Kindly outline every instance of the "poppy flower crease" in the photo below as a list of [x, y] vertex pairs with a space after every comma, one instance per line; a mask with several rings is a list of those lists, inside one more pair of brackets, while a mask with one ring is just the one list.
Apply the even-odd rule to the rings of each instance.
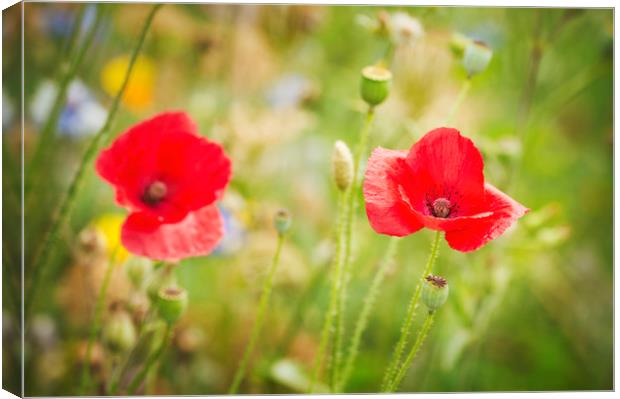
[[182, 112], [169, 112], [157, 115], [130, 128], [116, 139], [111, 146], [100, 153], [96, 163], [96, 169], [99, 175], [114, 187], [117, 203], [131, 211], [122, 227], [121, 238], [123, 245], [134, 254], [160, 260], [177, 260], [191, 256], [205, 255], [211, 252], [223, 236], [223, 222], [215, 203], [220, 198], [230, 179], [231, 163], [220, 145], [200, 136], [195, 125], [188, 115]]
[[462, 136], [458, 130], [450, 128], [439, 128], [429, 132], [408, 151], [376, 148], [369, 159], [364, 182], [364, 194], [367, 216], [372, 227], [377, 233], [395, 236], [409, 235], [424, 227], [445, 232], [445, 237], [452, 248], [464, 252], [473, 251], [499, 236], [529, 210], [484, 180], [482, 156], [471, 140]]

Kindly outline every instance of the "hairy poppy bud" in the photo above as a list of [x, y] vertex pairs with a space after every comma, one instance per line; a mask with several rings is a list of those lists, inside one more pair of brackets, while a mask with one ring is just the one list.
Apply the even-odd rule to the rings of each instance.
[[132, 348], [135, 344], [137, 336], [135, 327], [129, 314], [123, 310], [115, 310], [105, 325], [102, 332], [103, 341], [110, 350], [114, 352], [125, 352]]
[[134, 287], [139, 289], [142, 288], [151, 271], [153, 266], [151, 260], [147, 258], [139, 257], [131, 257], [125, 265], [125, 269], [130, 280]]
[[274, 219], [274, 225], [279, 234], [281, 235], [285, 233], [289, 230], [291, 223], [291, 217], [289, 211], [285, 209], [281, 209], [276, 212]]
[[334, 145], [334, 149], [332, 155], [332, 170], [335, 182], [339, 190], [344, 191], [349, 187], [353, 179], [353, 158], [349, 147], [342, 140], [337, 140]]
[[157, 304], [158, 313], [163, 320], [169, 324], [173, 324], [181, 317], [185, 310], [187, 305], [187, 293], [184, 289], [176, 287], [168, 287], [160, 290], [158, 295]]
[[465, 48], [463, 59], [463, 64], [468, 75], [470, 77], [485, 71], [492, 57], [493, 51], [483, 41], [471, 41]]
[[434, 275], [429, 275], [424, 278], [421, 296], [422, 301], [428, 308], [432, 312], [436, 310], [446, 302], [449, 291], [449, 287], [445, 278]]
[[364, 101], [371, 106], [375, 106], [381, 104], [387, 97], [389, 93], [391, 83], [392, 75], [390, 71], [382, 66], [375, 65], [366, 67], [362, 70], [361, 89], [361, 96]]

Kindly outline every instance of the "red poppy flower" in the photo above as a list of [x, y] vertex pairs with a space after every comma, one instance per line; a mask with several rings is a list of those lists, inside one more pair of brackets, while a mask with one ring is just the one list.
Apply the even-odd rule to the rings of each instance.
[[364, 182], [364, 195], [369, 222], [377, 233], [398, 236], [410, 235], [424, 227], [434, 230], [445, 231], [445, 237], [452, 248], [464, 252], [473, 251], [499, 236], [519, 218], [529, 210], [484, 180], [482, 156], [471, 140], [462, 136], [457, 129], [439, 128], [428, 133], [408, 150], [391, 150], [376, 148], [369, 159]]
[[159, 114], [130, 128], [116, 139], [109, 148], [101, 152], [96, 163], [96, 170], [101, 177], [114, 186], [118, 204], [129, 209], [130, 213], [122, 226], [121, 239], [123, 244], [131, 253], [159, 260], [177, 260], [191, 256], [206, 255], [212, 251], [223, 235], [223, 221], [214, 202], [220, 198], [230, 179], [231, 163], [220, 145], [198, 135], [196, 126], [187, 114], [180, 112]]

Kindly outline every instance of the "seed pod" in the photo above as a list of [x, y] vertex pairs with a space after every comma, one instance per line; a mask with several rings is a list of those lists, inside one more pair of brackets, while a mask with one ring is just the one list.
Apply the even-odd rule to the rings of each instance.
[[390, 90], [392, 75], [388, 69], [378, 65], [364, 67], [362, 71], [361, 85], [360, 90], [362, 99], [369, 105], [373, 107], [382, 103], [388, 96]]
[[332, 155], [332, 171], [334, 179], [339, 190], [344, 192], [351, 184], [353, 179], [353, 158], [350, 149], [343, 141], [337, 140], [334, 145], [334, 149]]
[[274, 225], [276, 229], [280, 235], [285, 234], [289, 229], [292, 223], [290, 213], [287, 209], [281, 209], [276, 212], [274, 219]]
[[172, 286], [160, 290], [157, 301], [157, 308], [160, 316], [167, 324], [173, 324], [181, 317], [185, 310], [187, 305], [187, 293], [184, 289]]
[[434, 312], [446, 302], [449, 292], [449, 287], [447, 281], [443, 277], [432, 275], [428, 275], [424, 280], [422, 288], [421, 298], [423, 303], [428, 307], [429, 311]]
[[111, 351], [120, 353], [125, 352], [132, 348], [135, 344], [137, 336], [135, 327], [129, 314], [123, 310], [115, 310], [105, 325], [102, 332], [103, 341]]
[[493, 53], [490, 47], [488, 47], [483, 41], [471, 41], [465, 48], [463, 59], [463, 64], [468, 75], [469, 78], [484, 71], [485, 71], [489, 64]]

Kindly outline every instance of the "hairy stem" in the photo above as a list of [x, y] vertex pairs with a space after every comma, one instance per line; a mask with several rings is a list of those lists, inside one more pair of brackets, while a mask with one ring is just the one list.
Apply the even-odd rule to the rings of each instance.
[[236, 394], [240, 384], [245, 375], [248, 363], [260, 335], [261, 330], [263, 326], [273, 286], [273, 279], [278, 266], [281, 252], [286, 234], [279, 234], [276, 250], [267, 277], [264, 282], [260, 299], [258, 311], [254, 325], [251, 332], [250, 339], [246, 347], [238, 368], [236, 372], [232, 383], [229, 389], [229, 394]]
[[423, 343], [430, 329], [434, 319], [435, 312], [429, 311], [423, 324], [420, 330], [417, 335], [416, 340], [412, 348], [407, 357], [401, 366], [387, 392], [394, 392], [399, 386], [407, 371], [410, 367], [416, 355]]
[[86, 150], [76, 173], [60, 206], [59, 210], [54, 218], [50, 229], [44, 238], [39, 251], [33, 262], [31, 282], [28, 292], [28, 296], [25, 305], [25, 314], [29, 314], [36, 296], [36, 293], [42, 270], [46, 269], [47, 263], [51, 257], [51, 253], [57, 242], [63, 226], [67, 223], [78, 193], [84, 179], [87, 167], [95, 155], [101, 144], [106, 138], [113, 122], [121, 99], [125, 91], [136, 60], [141, 50], [155, 15], [162, 5], [157, 3], [152, 9], [146, 20], [137, 43], [134, 49], [122, 84], [112, 104], [104, 125], [98, 133], [94, 136]]
[[333, 333], [333, 321], [337, 310], [338, 290], [338, 285], [342, 271], [344, 229], [346, 218], [346, 205], [347, 193], [339, 192], [337, 224], [336, 249], [331, 270], [331, 280], [330, 299], [327, 312], [326, 312], [321, 334], [321, 338], [318, 351], [315, 358], [315, 362], [309, 388], [309, 393], [312, 393], [319, 374], [330, 337]]
[[396, 253], [399, 241], [399, 237], [392, 237], [389, 242], [386, 252], [374, 276], [369, 289], [365, 297], [362, 309], [357, 319], [342, 374], [336, 388], [339, 391], [345, 388], [354, 366], [356, 358], [358, 354], [361, 338], [366, 328], [370, 314], [373, 308], [381, 285], [384, 279], [386, 273], [392, 264]]
[[368, 140], [375, 114], [373, 107], [369, 107], [366, 116], [355, 151], [354, 159], [353, 180], [348, 191], [346, 210], [346, 217], [344, 235], [344, 257], [342, 271], [340, 278], [337, 307], [336, 313], [337, 317], [335, 344], [334, 372], [332, 381], [338, 381], [342, 362], [342, 345], [343, 337], [345, 333], [344, 318], [347, 296], [347, 289], [350, 278], [351, 258], [352, 234], [359, 189], [359, 185], [360, 163], [366, 152]]
[[412, 322], [414, 318], [419, 302], [424, 277], [431, 273], [438, 253], [438, 249], [441, 236], [441, 231], [436, 231], [428, 260], [422, 274], [419, 279], [413, 295], [410, 301], [405, 319], [401, 330], [401, 334], [393, 354], [392, 359], [385, 373], [382, 386], [382, 391], [387, 392], [392, 385], [398, 371], [402, 355], [407, 343], [410, 332]]

